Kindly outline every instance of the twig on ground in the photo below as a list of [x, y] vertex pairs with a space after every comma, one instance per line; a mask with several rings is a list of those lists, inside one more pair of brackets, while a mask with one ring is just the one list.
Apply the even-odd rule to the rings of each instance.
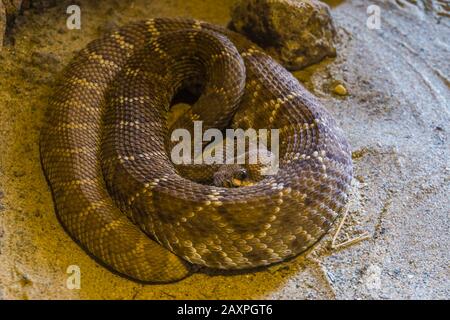
[[348, 215], [348, 205], [345, 210], [344, 214], [332, 239], [331, 244], [331, 249], [335, 250], [336, 249], [353, 244], [366, 240], [370, 238], [369, 232], [365, 232], [359, 236], [347, 240], [341, 243], [337, 244], [336, 245], [336, 241], [341, 231], [343, 225]]

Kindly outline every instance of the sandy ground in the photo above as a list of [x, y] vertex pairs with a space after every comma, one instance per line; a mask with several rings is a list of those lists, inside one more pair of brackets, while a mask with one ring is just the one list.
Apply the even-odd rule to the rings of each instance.
[[[164, 285], [143, 285], [121, 278], [98, 265], [66, 235], [56, 220], [50, 193], [43, 176], [39, 161], [38, 138], [48, 95], [52, 88], [55, 75], [66, 64], [76, 51], [108, 29], [135, 19], [156, 16], [189, 16], [224, 25], [229, 21], [229, 8], [234, 1], [160, 0], [156, 1], [103, 1], [100, 6], [82, 0], [82, 31], [68, 30], [65, 26], [65, 5], [39, 12], [29, 12], [19, 19], [14, 35], [15, 45], [8, 45], [0, 54], [0, 299], [230, 299], [274, 298], [279, 299], [373, 299], [450, 298], [450, 201], [450, 107], [449, 79], [450, 33], [448, 7], [438, 1], [417, 2], [404, 0], [372, 2], [356, 1], [334, 1], [332, 13], [339, 31], [338, 57], [294, 74], [320, 99], [341, 125], [352, 145], [355, 170], [354, 188], [350, 204], [350, 217], [345, 224], [340, 242], [368, 231], [371, 239], [337, 250], [331, 250], [329, 236], [308, 254], [258, 272], [238, 275], [218, 275], [196, 274], [176, 284]], [[369, 30], [366, 25], [368, 5], [374, 3], [381, 6], [381, 30]], [[67, 267], [75, 264], [81, 269], [81, 289], [69, 290], [66, 285]], [[344, 97], [335, 96], [331, 90], [339, 82], [348, 89], [349, 95]]]

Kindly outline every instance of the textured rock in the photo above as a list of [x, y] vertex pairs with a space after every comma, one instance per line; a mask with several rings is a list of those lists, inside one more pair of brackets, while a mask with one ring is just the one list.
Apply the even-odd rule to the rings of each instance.
[[0, 0], [1, 1], [2, 1], [5, 7], [7, 15], [15, 15], [20, 11], [23, 0]]
[[3, 44], [3, 39], [6, 28], [6, 12], [5, 7], [2, 1], [0, 0], [0, 51]]
[[23, 0], [0, 0], [0, 50], [3, 45], [5, 35], [7, 30], [12, 24], [15, 18], [20, 11]]
[[333, 41], [336, 33], [330, 13], [328, 5], [314, 0], [240, 0], [232, 10], [232, 19], [228, 27], [245, 35], [263, 48], [287, 68], [291, 70], [297, 70], [318, 62], [327, 57], [333, 57], [337, 54]]
[[17, 16], [25, 10], [32, 8], [39, 9], [44, 9], [56, 5], [57, 0], [0, 0], [0, 51], [4, 42], [4, 38], [8, 28], [12, 27]]
[[63, 2], [60, 0], [24, 0], [22, 4], [22, 9], [34, 8], [37, 9], [41, 10], [55, 6], [58, 2]]

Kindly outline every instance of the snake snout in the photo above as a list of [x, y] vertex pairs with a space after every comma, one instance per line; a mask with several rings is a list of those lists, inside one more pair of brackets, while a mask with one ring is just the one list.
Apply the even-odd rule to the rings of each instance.
[[240, 165], [224, 165], [214, 174], [213, 181], [214, 185], [220, 187], [227, 187], [232, 188], [244, 186], [248, 186], [253, 184], [248, 173], [247, 169]]

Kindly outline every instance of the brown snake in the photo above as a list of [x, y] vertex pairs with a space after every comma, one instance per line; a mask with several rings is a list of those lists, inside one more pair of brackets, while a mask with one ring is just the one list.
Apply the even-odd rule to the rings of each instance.
[[[66, 69], [52, 98], [41, 136], [41, 157], [44, 171], [51, 187], [59, 220], [70, 235], [87, 251], [101, 262], [122, 274], [141, 281], [162, 282], [179, 280], [190, 273], [193, 265], [222, 269], [244, 269], [276, 263], [305, 251], [324, 235], [344, 208], [352, 175], [352, 165], [349, 145], [333, 119], [311, 94], [306, 91], [292, 75], [256, 46], [242, 36], [221, 27], [195, 20], [158, 18], [129, 24], [91, 43], [77, 55]], [[167, 115], [175, 94], [197, 79], [203, 80], [202, 94], [192, 108], [176, 122], [176, 126], [191, 126], [194, 119], [202, 119], [205, 128], [276, 128], [280, 130], [280, 168], [276, 175], [267, 176], [250, 186], [228, 188], [199, 183], [182, 176], [172, 163], [167, 151], [167, 137], [171, 135], [167, 123]]]

